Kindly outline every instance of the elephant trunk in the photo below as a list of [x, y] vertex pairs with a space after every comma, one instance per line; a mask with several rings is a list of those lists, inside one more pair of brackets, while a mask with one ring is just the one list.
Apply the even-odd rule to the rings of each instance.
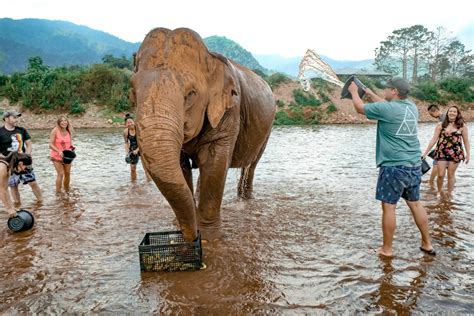
[[197, 238], [197, 229], [195, 205], [195, 201], [192, 193], [184, 177], [180, 164], [180, 157], [183, 140], [183, 119], [184, 113], [179, 113], [180, 111], [175, 102], [168, 101], [167, 104], [154, 105], [154, 109], [153, 114], [146, 110], [146, 106], [138, 106], [137, 113], [137, 133], [141, 156], [145, 167], [155, 183], [172, 208], [178, 221], [186, 241], [190, 242]]

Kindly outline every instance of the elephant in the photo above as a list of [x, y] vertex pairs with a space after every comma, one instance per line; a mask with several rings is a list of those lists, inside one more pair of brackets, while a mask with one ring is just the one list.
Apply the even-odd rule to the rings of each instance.
[[[228, 168], [242, 168], [237, 193], [244, 199], [252, 198], [254, 171], [264, 151], [269, 138], [276, 109], [276, 104], [271, 89], [263, 79], [247, 68], [221, 55], [208, 50], [198, 33], [188, 28], [169, 29], [165, 28], [154, 28], [147, 34], [134, 57], [134, 72], [131, 79], [131, 99], [136, 111], [137, 139], [144, 167], [173, 210], [186, 242], [196, 240], [199, 231], [203, 240], [218, 239], [222, 237], [220, 230], [221, 220], [220, 210]], [[190, 158], [199, 169], [196, 190], [194, 193]]]

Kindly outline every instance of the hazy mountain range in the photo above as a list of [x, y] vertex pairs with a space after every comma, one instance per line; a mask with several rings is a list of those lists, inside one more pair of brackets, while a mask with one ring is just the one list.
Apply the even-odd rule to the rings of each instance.
[[[51, 66], [76, 65], [87, 65], [95, 63], [101, 63], [103, 55], [110, 54], [118, 57], [123, 56], [131, 58], [132, 54], [138, 50], [140, 43], [130, 43], [110, 34], [84, 26], [64, 21], [56, 21], [40, 19], [27, 19], [15, 20], [3, 17], [0, 21], [0, 73], [9, 74], [26, 69], [28, 57], [40, 56], [45, 64]], [[298, 72], [298, 66], [303, 56], [287, 58], [276, 55], [253, 55], [237, 43], [224, 37], [212, 36], [203, 39], [210, 50], [218, 52], [252, 69], [257, 69], [264, 72], [282, 72], [295, 77]], [[371, 69], [373, 60], [353, 61], [338, 61], [325, 56], [320, 56], [335, 70], [342, 68]]]

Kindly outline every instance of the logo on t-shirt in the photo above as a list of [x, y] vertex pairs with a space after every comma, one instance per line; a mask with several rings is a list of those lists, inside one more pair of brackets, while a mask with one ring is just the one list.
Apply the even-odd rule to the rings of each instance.
[[9, 137], [11, 137], [11, 145], [7, 150], [11, 152], [22, 152], [23, 146], [23, 140], [21, 134], [13, 134]]
[[406, 107], [405, 116], [396, 134], [398, 136], [416, 136], [417, 134], [417, 119], [415, 115], [409, 108], [410, 107]]

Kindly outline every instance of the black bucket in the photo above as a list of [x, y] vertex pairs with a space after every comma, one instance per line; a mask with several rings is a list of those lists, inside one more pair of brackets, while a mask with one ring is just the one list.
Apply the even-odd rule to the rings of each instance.
[[15, 232], [24, 231], [28, 230], [32, 228], [34, 224], [34, 217], [29, 211], [22, 209], [18, 211], [16, 216], [8, 220], [8, 227], [11, 231]]
[[76, 157], [76, 153], [74, 151], [70, 150], [64, 150], [63, 153], [63, 163], [66, 164], [70, 164]]
[[139, 160], [139, 156], [134, 154], [131, 152], [130, 152], [126, 155], [125, 160], [125, 162], [128, 164], [137, 164]]
[[346, 81], [341, 93], [341, 99], [352, 99], [352, 95], [351, 94], [348, 90], [349, 85], [353, 82], [358, 86], [358, 94], [361, 99], [365, 94], [365, 91], [366, 87], [355, 75], [351, 75]]

